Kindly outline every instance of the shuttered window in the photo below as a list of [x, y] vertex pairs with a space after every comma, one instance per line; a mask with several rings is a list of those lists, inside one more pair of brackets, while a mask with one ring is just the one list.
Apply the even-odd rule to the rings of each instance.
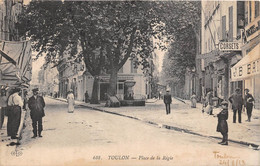
[[259, 16], [260, 8], [259, 9], [260, 2], [258, 1], [256, 1], [255, 4], [255, 18]]
[[233, 6], [232, 6], [230, 7], [229, 8], [229, 30], [228, 35], [229, 39], [228, 40], [232, 42], [233, 40]]
[[226, 16], [222, 16], [222, 40], [226, 40]]

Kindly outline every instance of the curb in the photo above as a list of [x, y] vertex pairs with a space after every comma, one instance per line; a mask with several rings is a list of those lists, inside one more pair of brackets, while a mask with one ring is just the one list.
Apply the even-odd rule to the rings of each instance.
[[175, 96], [172, 97], [186, 104], [189, 104], [187, 103], [182, 99]]
[[157, 99], [154, 101], [147, 101], [146, 99], [145, 103], [155, 103], [159, 100]]
[[[185, 133], [190, 134], [207, 138], [211, 138], [221, 140], [223, 139], [221, 137], [213, 136], [209, 136], [194, 132], [194, 131], [177, 127], [167, 125], [163, 124], [159, 124], [155, 122], [150, 121], [146, 121], [139, 118], [126, 115], [109, 111], [103, 109], [90, 106], [82, 104], [77, 104], [77, 105], [85, 107], [101, 112], [103, 112], [116, 115], [133, 119], [138, 120], [144, 122], [148, 124], [151, 124], [160, 128], [164, 128], [170, 130], [172, 130]], [[253, 150], [259, 150], [259, 145], [256, 145], [258, 144], [248, 142], [235, 140], [231, 139], [229, 139], [229, 141], [235, 143], [247, 146], [251, 146]], [[66, 101], [59, 99], [56, 98], [56, 100], [58, 100], [64, 102]], [[54, 97], [53, 99], [55, 99]], [[187, 104], [186, 102], [185, 104]]]

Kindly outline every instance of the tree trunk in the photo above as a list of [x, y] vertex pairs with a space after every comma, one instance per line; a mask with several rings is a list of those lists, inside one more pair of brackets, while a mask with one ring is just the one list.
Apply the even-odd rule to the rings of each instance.
[[118, 72], [116, 68], [114, 68], [112, 69], [111, 70], [109, 84], [108, 94], [111, 96], [115, 96], [116, 94], [117, 88], [116, 90], [117, 84], [117, 80]]
[[92, 76], [94, 77], [94, 81], [93, 85], [92, 94], [90, 102], [90, 104], [99, 104], [98, 95], [99, 81], [99, 80], [98, 76]]

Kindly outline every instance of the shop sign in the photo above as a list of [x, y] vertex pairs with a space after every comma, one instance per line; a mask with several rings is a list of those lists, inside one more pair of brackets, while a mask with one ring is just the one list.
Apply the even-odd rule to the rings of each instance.
[[250, 63], [245, 64], [241, 66], [235, 67], [232, 72], [232, 78], [235, 79], [244, 78], [252, 76], [258, 74], [260, 74], [260, 63], [259, 59], [257, 60], [256, 60]]
[[220, 42], [218, 45], [219, 50], [222, 51], [241, 51], [241, 45], [243, 44], [236, 42]]
[[248, 41], [249, 41], [255, 37], [255, 36], [259, 34], [255, 33], [258, 32], [260, 29], [260, 18], [255, 19], [252, 23], [250, 23], [247, 27], [246, 25], [245, 32], [246, 36]]

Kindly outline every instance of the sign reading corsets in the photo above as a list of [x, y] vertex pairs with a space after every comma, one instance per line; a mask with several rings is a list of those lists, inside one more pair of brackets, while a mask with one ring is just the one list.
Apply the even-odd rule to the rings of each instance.
[[220, 42], [218, 45], [219, 50], [222, 51], [241, 51], [241, 43], [235, 42]]

